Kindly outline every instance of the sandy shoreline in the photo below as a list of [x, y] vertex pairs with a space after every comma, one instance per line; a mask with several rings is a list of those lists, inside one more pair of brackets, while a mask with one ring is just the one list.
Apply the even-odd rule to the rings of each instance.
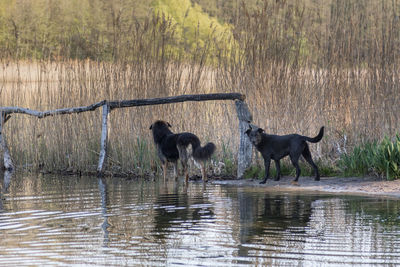
[[294, 177], [282, 177], [280, 181], [268, 180], [266, 184], [259, 184], [260, 180], [215, 180], [211, 182], [215, 184], [245, 187], [258, 187], [267, 191], [302, 191], [330, 193], [340, 194], [357, 195], [386, 196], [387, 197], [400, 198], [400, 180], [390, 181], [383, 180], [375, 177], [322, 177], [320, 181], [316, 181], [311, 177], [300, 177], [298, 184], [292, 183]]

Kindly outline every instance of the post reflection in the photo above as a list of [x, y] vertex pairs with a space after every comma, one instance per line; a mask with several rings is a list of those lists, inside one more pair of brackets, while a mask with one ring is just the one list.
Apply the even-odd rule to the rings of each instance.
[[109, 200], [107, 186], [106, 179], [104, 178], [98, 178], [98, 184], [99, 190], [101, 197], [101, 209], [103, 220], [102, 226], [101, 226], [103, 233], [103, 245], [104, 247], [108, 247], [109, 241], [109, 233], [108, 229], [110, 225], [108, 221], [108, 212], [107, 208], [109, 204]]
[[1, 182], [2, 186], [0, 194], [0, 211], [3, 211], [4, 209], [3, 204], [3, 200], [5, 200], [4, 194], [7, 194], [9, 188], [13, 173], [12, 171], [5, 170], [3, 176], [2, 176], [3, 181]]
[[8, 191], [12, 177], [13, 173], [13, 171], [11, 171], [5, 170], [4, 172], [3, 179], [2, 185], [3, 183], [2, 189], [2, 193], [8, 193]]

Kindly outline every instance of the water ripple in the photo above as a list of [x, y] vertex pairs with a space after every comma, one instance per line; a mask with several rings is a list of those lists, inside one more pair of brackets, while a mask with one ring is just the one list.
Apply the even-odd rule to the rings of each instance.
[[20, 176], [11, 181], [8, 193], [2, 198], [0, 218], [0, 266], [23, 266], [42, 265], [73, 266], [90, 265], [101, 266], [142, 265], [157, 266], [172, 265], [199, 266], [294, 265], [400, 265], [400, 244], [399, 201], [362, 197], [339, 197], [310, 194], [300, 195], [285, 193], [269, 194], [258, 191], [207, 184], [204, 188], [201, 183], [191, 183], [188, 188], [172, 181], [165, 183], [138, 181], [132, 182], [121, 179], [100, 179], [89, 177]]

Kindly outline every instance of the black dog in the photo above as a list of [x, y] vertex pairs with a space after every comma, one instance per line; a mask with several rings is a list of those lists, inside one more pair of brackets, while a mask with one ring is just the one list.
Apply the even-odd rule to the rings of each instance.
[[192, 133], [186, 132], [175, 134], [168, 129], [172, 126], [167, 122], [158, 120], [150, 126], [150, 130], [152, 130], [154, 141], [156, 145], [159, 157], [162, 163], [163, 169], [164, 180], [166, 180], [167, 163], [170, 162], [174, 163], [174, 170], [175, 178], [177, 178], [177, 167], [178, 159], [181, 161], [186, 183], [188, 182], [188, 161], [189, 157], [187, 149], [189, 145], [192, 145], [192, 156], [196, 162], [200, 163], [203, 181], [207, 181], [205, 165], [207, 161], [215, 151], [216, 147], [213, 143], [208, 143], [203, 147], [201, 147], [199, 138]]
[[263, 156], [265, 168], [265, 177], [261, 184], [265, 183], [269, 176], [269, 170], [271, 158], [275, 161], [277, 173], [275, 180], [278, 181], [280, 178], [280, 159], [288, 155], [289, 155], [292, 163], [296, 169], [296, 177], [294, 181], [297, 182], [300, 175], [300, 169], [298, 161], [302, 154], [305, 159], [315, 170], [315, 180], [319, 182], [320, 178], [317, 166], [313, 161], [307, 142], [317, 143], [322, 139], [324, 131], [324, 127], [321, 127], [319, 133], [316, 137], [312, 138], [295, 134], [286, 135], [282, 136], [265, 134], [263, 129], [259, 128], [253, 130], [249, 129], [245, 132], [252, 143]]

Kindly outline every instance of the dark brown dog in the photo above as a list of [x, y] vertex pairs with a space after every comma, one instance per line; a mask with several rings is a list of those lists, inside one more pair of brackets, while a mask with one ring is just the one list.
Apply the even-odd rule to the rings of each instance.
[[152, 132], [154, 141], [157, 147], [158, 155], [162, 163], [163, 169], [164, 180], [166, 180], [167, 163], [170, 162], [174, 163], [174, 174], [177, 179], [177, 167], [178, 159], [181, 161], [186, 183], [188, 182], [188, 161], [189, 157], [187, 149], [190, 144], [192, 147], [192, 156], [196, 162], [200, 163], [202, 176], [203, 181], [207, 181], [207, 176], [205, 166], [207, 161], [214, 152], [216, 148], [213, 143], [208, 143], [203, 147], [201, 147], [199, 138], [192, 133], [186, 132], [174, 134], [169, 128], [172, 126], [167, 122], [159, 120], [150, 125], [150, 129]]
[[281, 136], [275, 135], [267, 135], [262, 128], [254, 129], [249, 129], [245, 132], [252, 143], [263, 156], [265, 168], [265, 176], [261, 184], [265, 183], [269, 177], [269, 170], [271, 158], [275, 161], [277, 173], [276, 180], [277, 182], [280, 178], [280, 159], [281, 159], [289, 155], [292, 163], [296, 169], [296, 177], [294, 181], [297, 182], [301, 171], [298, 162], [301, 154], [309, 164], [314, 168], [315, 174], [315, 180], [319, 182], [320, 178], [318, 168], [313, 161], [307, 142], [317, 143], [322, 139], [324, 131], [324, 127], [321, 127], [318, 135], [313, 138], [296, 134], [285, 135]]

